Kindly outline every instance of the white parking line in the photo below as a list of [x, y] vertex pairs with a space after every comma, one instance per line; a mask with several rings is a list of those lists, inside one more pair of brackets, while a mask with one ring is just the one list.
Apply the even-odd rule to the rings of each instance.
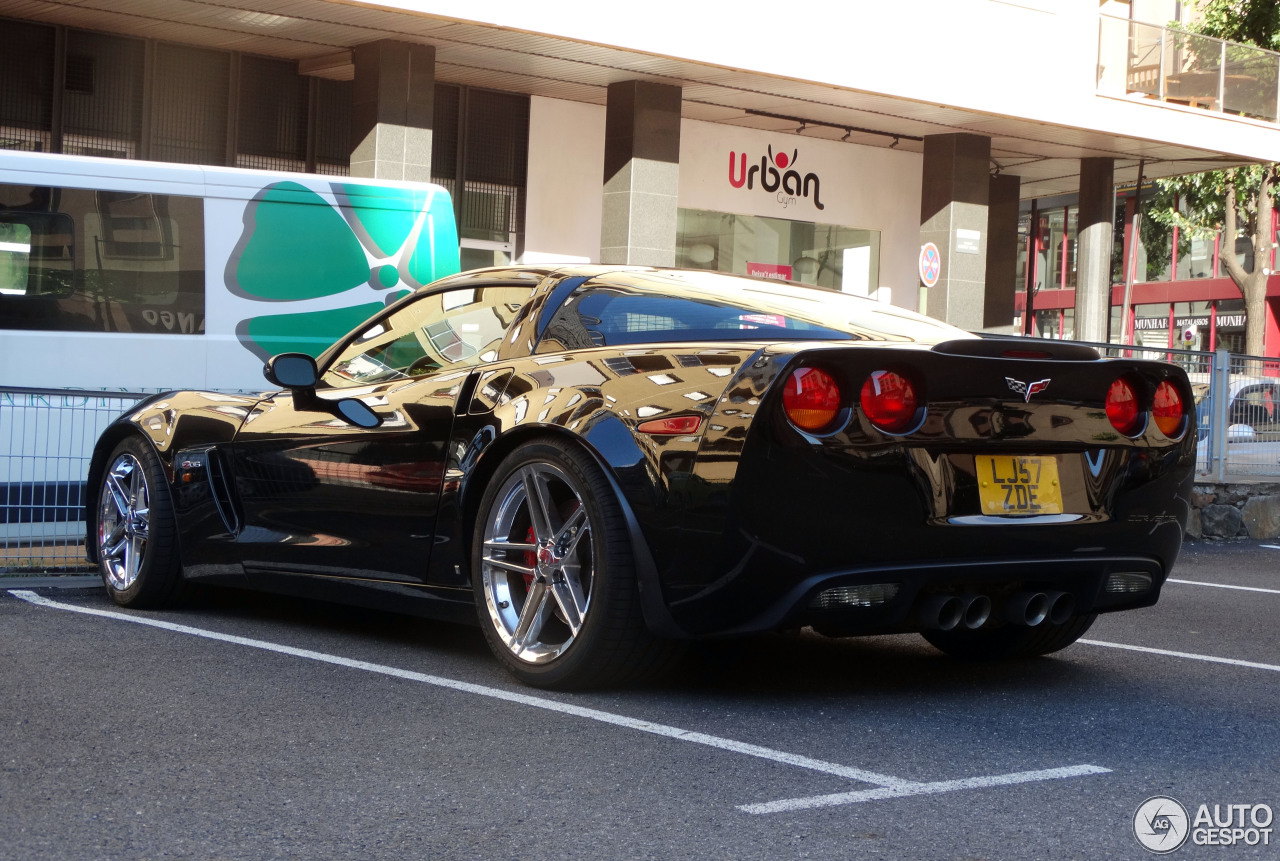
[[1169, 578], [1166, 582], [1184, 585], [1193, 585], [1264, 593], [1275, 594], [1280, 594], [1280, 590], [1215, 583], [1200, 581], [1193, 581]]
[[1280, 672], [1280, 665], [1276, 665], [1175, 651], [1125, 644], [1107, 642], [1088, 639], [1079, 639], [1077, 643], [1088, 645], [1160, 655], [1249, 668]]
[[34, 605], [126, 622], [393, 677], [551, 711], [802, 768], [874, 785], [879, 789], [738, 807], [747, 813], [765, 813], [853, 803], [888, 798], [929, 794], [1104, 773], [1111, 770], [1089, 765], [931, 783], [921, 783], [724, 738], [544, 698], [314, 651], [108, 610], [61, 603], [27, 590], [9, 590], [9, 594]]
[[779, 813], [830, 806], [851, 804], [874, 800], [940, 793], [966, 789], [975, 789], [1109, 773], [1109, 769], [1088, 765], [1069, 767], [929, 783], [913, 783], [902, 786], [865, 790], [739, 806], [739, 810], [753, 814]]

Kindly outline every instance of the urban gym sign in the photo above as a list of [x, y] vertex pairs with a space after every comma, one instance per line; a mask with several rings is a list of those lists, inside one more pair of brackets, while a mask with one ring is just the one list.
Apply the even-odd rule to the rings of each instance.
[[826, 209], [820, 199], [820, 179], [815, 171], [802, 174], [795, 167], [799, 159], [799, 151], [796, 147], [789, 155], [785, 150], [773, 151], [772, 145], [767, 145], [767, 154], [761, 155], [758, 164], [752, 163], [748, 166], [748, 154], [745, 150], [740, 153], [735, 150], [730, 150], [728, 180], [733, 188], [755, 191], [758, 183], [760, 192], [775, 196], [776, 200], [784, 209], [797, 205], [801, 199], [810, 199], [817, 210]]

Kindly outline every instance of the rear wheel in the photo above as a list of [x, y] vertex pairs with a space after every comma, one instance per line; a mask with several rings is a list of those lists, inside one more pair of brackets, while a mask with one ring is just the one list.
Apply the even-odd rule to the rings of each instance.
[[1058, 651], [1074, 643], [1086, 632], [1096, 619], [1096, 613], [1071, 617], [1059, 625], [1046, 621], [1033, 627], [1011, 625], [991, 630], [930, 630], [922, 632], [922, 636], [931, 644], [950, 656], [970, 660], [1002, 660], [1034, 657]]
[[177, 548], [176, 527], [169, 490], [164, 471], [155, 453], [143, 439], [132, 436], [120, 442], [110, 455], [98, 490], [96, 542], [100, 571], [108, 593], [118, 605], [134, 607], [160, 607], [175, 598], [182, 581]]
[[589, 455], [557, 439], [522, 444], [502, 462], [481, 501], [472, 556], [473, 581], [482, 628], [492, 651], [509, 671], [528, 684], [548, 688], [569, 689], [621, 682], [652, 670], [664, 648], [647, 630], [641, 612], [630, 538], [621, 509], [603, 472]]

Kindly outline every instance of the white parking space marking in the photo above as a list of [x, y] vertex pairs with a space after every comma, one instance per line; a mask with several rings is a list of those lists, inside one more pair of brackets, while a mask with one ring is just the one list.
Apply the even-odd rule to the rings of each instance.
[[1192, 585], [1255, 592], [1274, 594], [1280, 595], [1280, 590], [1215, 583], [1200, 581], [1193, 581], [1169, 578], [1166, 582], [1184, 585]]
[[755, 804], [741, 805], [738, 809], [751, 814], [777, 813], [878, 800], [941, 793], [967, 789], [976, 789], [1110, 773], [1109, 769], [1088, 765], [1069, 767], [929, 783], [914, 783], [898, 786]]
[[1209, 662], [1262, 670], [1280, 672], [1280, 665], [1262, 663], [1182, 652], [1134, 645], [1114, 643], [1087, 639], [1081, 639], [1076, 642], [1082, 644], [1173, 657]]
[[1262, 548], [1280, 550], [1280, 545], [1263, 544], [1259, 546]]
[[[747, 813], [765, 813], [853, 803], [888, 798], [913, 796], [1105, 773], [1111, 770], [1091, 765], [929, 783], [917, 782], [711, 735], [539, 697], [314, 651], [108, 610], [61, 603], [27, 590], [9, 590], [10, 595], [38, 606], [133, 623], [173, 632], [384, 675], [569, 715], [762, 759], [874, 785], [879, 789], [738, 807]], [[784, 805], [775, 811], [771, 806]]]

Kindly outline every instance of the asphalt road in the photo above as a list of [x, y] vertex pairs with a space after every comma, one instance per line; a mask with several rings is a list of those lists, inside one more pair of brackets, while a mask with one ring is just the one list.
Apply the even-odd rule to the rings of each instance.
[[1151, 857], [1134, 836], [1134, 812], [1151, 796], [1173, 797], [1194, 821], [1200, 805], [1246, 821], [1235, 846], [1183, 844], [1171, 858], [1280, 858], [1280, 822], [1265, 836], [1249, 819], [1280, 808], [1280, 636], [1280, 546], [1252, 543], [1188, 545], [1162, 598], [1153, 609], [1102, 617], [1082, 642], [1051, 658], [1004, 665], [964, 665], [941, 656], [916, 636], [831, 641], [812, 634], [700, 646], [663, 682], [640, 689], [576, 695], [546, 694], [514, 684], [498, 669], [475, 629], [234, 592], [216, 592], [179, 611], [119, 612], [98, 589], [27, 589], [40, 604], [0, 591], [0, 859], [734, 859], [1114, 859]]

